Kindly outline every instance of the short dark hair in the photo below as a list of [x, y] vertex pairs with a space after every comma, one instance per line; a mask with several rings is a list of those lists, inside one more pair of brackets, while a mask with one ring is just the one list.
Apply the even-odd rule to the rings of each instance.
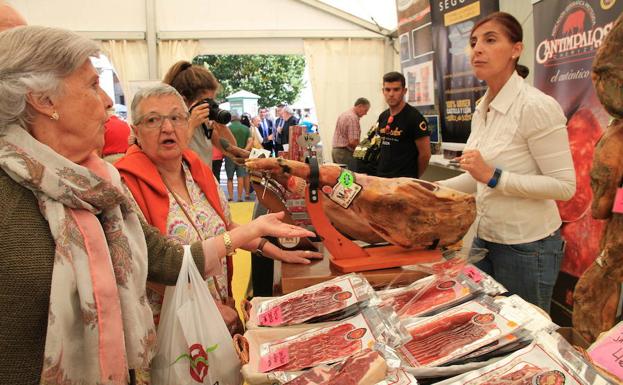
[[400, 81], [403, 88], [405, 88], [406, 84], [406, 80], [403, 74], [399, 72], [395, 71], [391, 71], [393, 72], [386, 73], [383, 77], [383, 83], [389, 83], [396, 82]]
[[368, 106], [370, 105], [370, 101], [367, 98], [361, 97], [355, 101], [354, 106], [363, 105]]

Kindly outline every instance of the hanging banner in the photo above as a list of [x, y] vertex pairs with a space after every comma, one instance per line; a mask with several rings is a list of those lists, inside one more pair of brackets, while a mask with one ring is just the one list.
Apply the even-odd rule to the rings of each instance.
[[604, 225], [603, 221], [594, 220], [591, 215], [592, 192], [590, 185], [590, 173], [595, 145], [609, 121], [609, 117], [597, 98], [591, 79], [592, 64], [596, 51], [605, 37], [611, 29], [616, 18], [623, 10], [623, 0], [549, 0], [536, 3], [533, 8], [535, 45], [534, 85], [557, 100], [561, 105], [568, 119], [567, 127], [576, 174], [577, 186], [575, 195], [570, 201], [558, 203], [563, 223], [562, 233], [567, 243], [562, 272], [578, 278], [597, 256], [599, 249], [599, 243]]
[[429, 0], [396, 0], [398, 16], [398, 31], [400, 46], [400, 56], [402, 72], [406, 80], [406, 86], [408, 90], [406, 102], [416, 107], [423, 114], [435, 113], [435, 97], [433, 63], [433, 51]]
[[435, 52], [436, 74], [438, 81], [438, 87], [441, 91], [438, 96], [440, 115], [441, 136], [444, 142], [465, 143], [469, 138], [472, 114], [475, 109], [475, 102], [484, 95], [487, 86], [474, 77], [470, 66], [469, 49], [470, 34], [473, 27], [478, 20], [491, 13], [499, 10], [499, 2], [495, 0], [431, 0], [432, 31], [433, 35], [433, 48]]

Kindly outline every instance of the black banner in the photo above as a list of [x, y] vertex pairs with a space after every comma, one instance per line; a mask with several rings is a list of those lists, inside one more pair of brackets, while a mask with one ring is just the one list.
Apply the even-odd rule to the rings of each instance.
[[438, 101], [441, 118], [440, 123], [443, 142], [465, 143], [470, 133], [471, 119], [475, 106], [475, 102], [484, 95], [487, 86], [474, 77], [471, 69], [469, 55], [469, 40], [471, 31], [476, 22], [483, 17], [491, 13], [499, 10], [499, 2], [495, 0], [432, 0], [431, 5], [431, 11], [433, 42], [433, 48], [435, 52], [435, 70], [439, 90]]

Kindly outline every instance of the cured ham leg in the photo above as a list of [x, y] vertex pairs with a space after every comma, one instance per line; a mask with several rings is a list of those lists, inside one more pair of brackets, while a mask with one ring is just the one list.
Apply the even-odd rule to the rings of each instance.
[[[438, 240], [438, 246], [446, 246], [457, 242], [465, 235], [476, 216], [475, 200], [473, 196], [425, 181], [409, 178], [384, 178], [354, 173], [354, 183], [362, 187], [347, 209], [333, 201], [325, 194], [323, 201], [325, 213], [337, 229], [351, 237], [371, 243], [385, 241], [406, 248], [423, 248], [431, 246]], [[279, 158], [263, 158], [261, 159], [247, 159], [246, 166], [252, 171], [262, 171], [267, 172], [291, 191], [302, 190], [301, 181], [292, 178], [286, 179], [282, 176], [293, 176], [309, 180], [310, 168], [308, 164]], [[319, 182], [321, 186], [335, 187], [343, 170], [337, 165], [329, 164], [320, 166]]]

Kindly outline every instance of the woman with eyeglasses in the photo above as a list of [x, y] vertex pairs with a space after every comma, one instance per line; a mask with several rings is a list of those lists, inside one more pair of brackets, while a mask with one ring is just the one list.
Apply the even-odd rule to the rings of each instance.
[[[241, 227], [232, 221], [227, 200], [210, 168], [188, 146], [192, 130], [189, 124], [190, 117], [187, 106], [180, 94], [171, 86], [163, 84], [140, 90], [135, 96], [131, 105], [133, 121], [132, 127], [137, 143], [129, 147], [125, 157], [114, 163], [148, 223], [159, 229], [161, 233], [180, 244], [186, 245], [201, 241], [205, 244], [219, 244], [221, 236], [235, 229], [250, 234], [248, 241], [238, 246], [244, 249], [258, 251], [269, 257], [290, 263], [310, 263], [309, 258], [321, 258], [321, 254], [302, 251], [284, 251], [267, 242], [262, 236], [268, 235], [261, 225], [268, 219], [261, 217]], [[231, 284], [233, 268], [231, 247], [224, 253], [219, 253], [216, 247], [205, 247], [211, 254], [206, 260], [212, 261], [213, 265], [205, 269], [211, 272], [206, 282], [232, 335], [243, 330], [232, 299]], [[148, 282], [147, 295], [157, 326], [166, 286]], [[271, 221], [277, 222], [284, 214], [269, 214]], [[146, 371], [140, 371], [141, 378], [146, 377]]]
[[[312, 235], [308, 231], [280, 222], [278, 214], [264, 216], [241, 228], [230, 225], [217, 236], [185, 247], [165, 237], [144, 221], [115, 168], [94, 154], [104, 144], [104, 127], [112, 102], [99, 85], [99, 75], [89, 59], [100, 52], [95, 42], [66, 30], [27, 25], [0, 32], [0, 206], [0, 251], [0, 384], [99, 384], [122, 385], [134, 383], [133, 370], [148, 366], [154, 354], [156, 337], [151, 309], [145, 300], [145, 281], [174, 284], [177, 279], [185, 250], [189, 249], [200, 272], [206, 277], [219, 267], [221, 258], [239, 246], [258, 247], [261, 235], [287, 237]], [[140, 104], [135, 113], [140, 114], [139, 135], [153, 135], [162, 126], [163, 137], [149, 143], [159, 145], [158, 159], [165, 159], [178, 140], [170, 131], [173, 125], [178, 132], [187, 131], [187, 110], [178, 95], [170, 106], [158, 104], [159, 97], [150, 98], [152, 103]], [[161, 190], [145, 185], [151, 195], [159, 197]]]
[[[188, 146], [191, 134], [188, 110], [183, 99], [173, 87], [163, 84], [137, 92], [131, 106], [134, 132], [138, 143], [130, 147], [126, 155], [115, 164], [148, 222], [159, 229], [164, 235], [182, 244], [189, 244], [201, 240], [208, 240], [239, 226], [232, 222], [226, 197], [218, 185], [212, 171]], [[287, 262], [309, 263], [309, 258], [319, 258], [319, 254], [296, 251], [284, 251], [259, 238], [264, 234], [256, 232], [254, 221], [243, 227], [257, 235], [240, 247], [249, 250], [259, 250], [269, 257]], [[213, 277], [207, 281], [215, 299], [225, 299], [231, 296], [230, 286], [232, 270], [231, 259], [227, 260], [225, 255], [219, 255], [221, 262], [215, 268]], [[155, 314], [162, 299], [163, 287], [150, 286], [150, 297], [156, 306]], [[232, 323], [238, 320], [235, 310], [222, 307], [224, 319]]]

